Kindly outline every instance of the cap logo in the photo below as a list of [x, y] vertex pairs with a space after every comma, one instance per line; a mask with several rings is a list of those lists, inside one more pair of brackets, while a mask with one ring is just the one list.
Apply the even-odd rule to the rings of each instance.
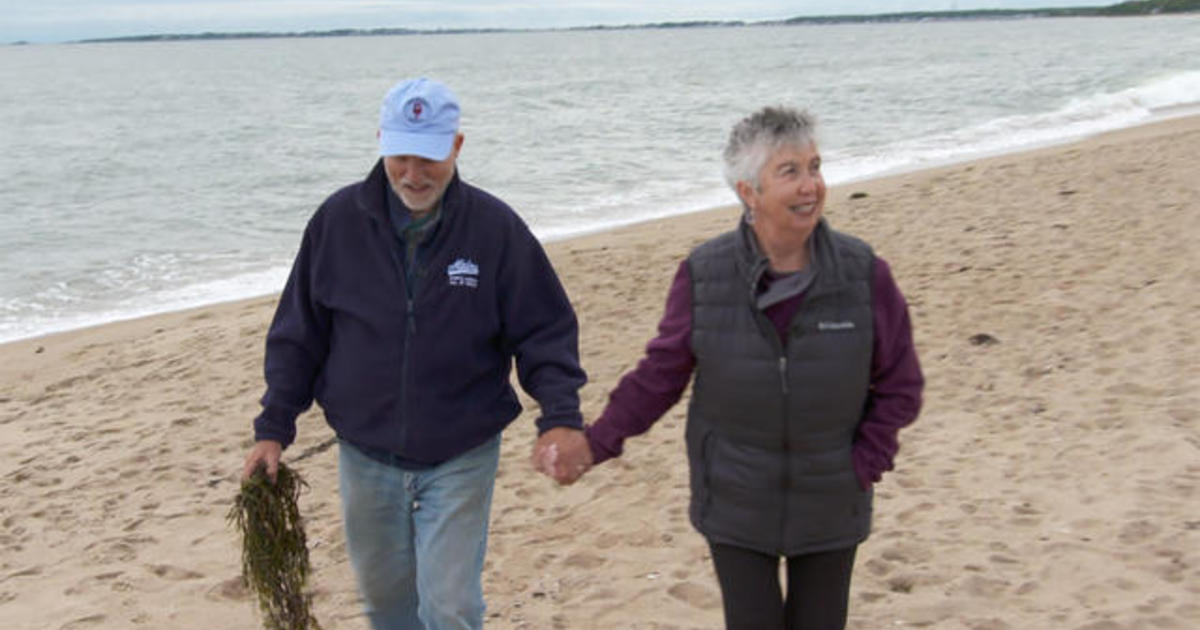
[[420, 121], [422, 115], [428, 107], [428, 103], [423, 98], [414, 98], [408, 102], [405, 108], [405, 118], [411, 123], [416, 123]]

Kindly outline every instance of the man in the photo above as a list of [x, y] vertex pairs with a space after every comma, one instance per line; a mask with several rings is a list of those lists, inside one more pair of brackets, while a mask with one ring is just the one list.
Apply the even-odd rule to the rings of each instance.
[[521, 411], [508, 377], [515, 356], [520, 385], [541, 405], [538, 448], [552, 441], [584, 441], [577, 389], [587, 380], [578, 362], [576, 317], [540, 244], [507, 204], [459, 179], [455, 162], [463, 144], [457, 97], [443, 84], [422, 78], [402, 81], [383, 100], [378, 136], [381, 158], [365, 180], [341, 189], [326, 200], [310, 220], [266, 340], [264, 411], [254, 421], [256, 443], [245, 459], [243, 477], [264, 466], [273, 479], [283, 449], [295, 439], [295, 418], [316, 399], [339, 439], [339, 477], [348, 552], [369, 619], [376, 630], [481, 629], [484, 610], [481, 581], [489, 511], [499, 453], [499, 434]]

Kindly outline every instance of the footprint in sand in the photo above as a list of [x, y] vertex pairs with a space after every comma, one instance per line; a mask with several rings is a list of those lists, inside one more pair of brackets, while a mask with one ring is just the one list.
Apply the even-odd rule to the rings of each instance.
[[37, 576], [42, 574], [42, 566], [33, 566], [25, 569], [22, 569], [9, 574], [3, 578], [3, 582], [14, 578]]
[[934, 553], [929, 549], [918, 545], [901, 542], [903, 543], [893, 544], [882, 551], [881, 557], [885, 560], [902, 564], [918, 564], [926, 562], [932, 559]]
[[1135, 544], [1142, 543], [1156, 536], [1161, 530], [1159, 526], [1145, 520], [1140, 520], [1128, 523], [1121, 529], [1117, 539], [1124, 544]]
[[992, 598], [1000, 596], [1004, 594], [1010, 585], [1006, 580], [986, 578], [981, 576], [971, 576], [965, 580], [964, 585], [965, 591], [972, 596], [986, 598]]
[[987, 619], [989, 620], [973, 621], [968, 621], [970, 630], [1011, 630], [1012, 626], [999, 619]]
[[1153, 398], [1161, 397], [1164, 392], [1160, 389], [1141, 385], [1136, 383], [1126, 382], [1110, 386], [1105, 389], [1106, 392], [1121, 396], [1131, 396]]
[[1155, 572], [1166, 582], [1174, 584], [1183, 583], [1188, 566], [1184, 558], [1184, 554], [1178, 550], [1170, 549], [1163, 549], [1156, 552], [1155, 556], [1159, 558], [1157, 567]]
[[169, 565], [146, 565], [146, 568], [155, 575], [170, 580], [183, 580], [198, 579], [205, 576], [198, 572], [183, 568]]
[[606, 588], [601, 588], [590, 593], [585, 596], [582, 601], [585, 602], [599, 602], [619, 599], [620, 595], [615, 590]]
[[910, 576], [898, 576], [891, 579], [887, 582], [890, 591], [896, 593], [911, 593], [916, 583], [916, 579]]
[[705, 610], [715, 609], [721, 606], [720, 598], [715, 590], [706, 587], [692, 582], [681, 582], [671, 586], [668, 590], [669, 595], [693, 607]]
[[612, 533], [605, 533], [598, 536], [594, 544], [599, 549], [608, 549], [620, 544], [623, 540], [620, 535]]
[[248, 589], [245, 580], [240, 576], [224, 580], [211, 587], [207, 592], [206, 597], [211, 600], [233, 600], [238, 601], [245, 600], [248, 596]]
[[571, 555], [564, 560], [565, 565], [572, 567], [587, 569], [594, 569], [604, 564], [606, 559], [590, 553], [583, 552]]
[[878, 576], [883, 576], [891, 571], [892, 567], [890, 563], [878, 558], [871, 558], [864, 563], [865, 568], [873, 575]]
[[897, 516], [897, 521], [904, 525], [910, 525], [924, 520], [937, 506], [932, 503], [925, 502], [901, 512]]
[[105, 615], [99, 614], [76, 619], [61, 626], [59, 630], [81, 630], [85, 628], [90, 628], [99, 627], [106, 619]]
[[91, 564], [116, 564], [130, 562], [136, 558], [140, 548], [148, 544], [156, 542], [155, 537], [130, 535], [121, 537], [106, 539], [89, 544], [84, 550]]
[[557, 555], [552, 553], [542, 553], [534, 560], [534, 568], [541, 570], [550, 565], [557, 557]]
[[1077, 627], [1075, 630], [1124, 630], [1125, 626], [1109, 620], [1102, 621], [1096, 622]]

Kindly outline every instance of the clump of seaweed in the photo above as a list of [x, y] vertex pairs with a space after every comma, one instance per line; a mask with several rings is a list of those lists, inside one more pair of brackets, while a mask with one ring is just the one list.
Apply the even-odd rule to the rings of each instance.
[[250, 479], [244, 481], [227, 518], [242, 533], [242, 578], [246, 585], [257, 597], [265, 629], [270, 630], [322, 630], [310, 611], [311, 597], [303, 591], [310, 569], [306, 538], [298, 504], [299, 495], [307, 485], [296, 472], [280, 462], [275, 483], [271, 482], [264, 469], [260, 467]]

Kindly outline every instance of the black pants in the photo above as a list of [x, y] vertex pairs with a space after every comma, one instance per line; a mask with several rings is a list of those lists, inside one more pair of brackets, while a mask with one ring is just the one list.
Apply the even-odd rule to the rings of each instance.
[[826, 552], [786, 557], [787, 582], [786, 597], [782, 593], [779, 576], [780, 557], [733, 546], [710, 543], [711, 552], [722, 595], [727, 630], [843, 630], [846, 622], [849, 591], [856, 547]]

